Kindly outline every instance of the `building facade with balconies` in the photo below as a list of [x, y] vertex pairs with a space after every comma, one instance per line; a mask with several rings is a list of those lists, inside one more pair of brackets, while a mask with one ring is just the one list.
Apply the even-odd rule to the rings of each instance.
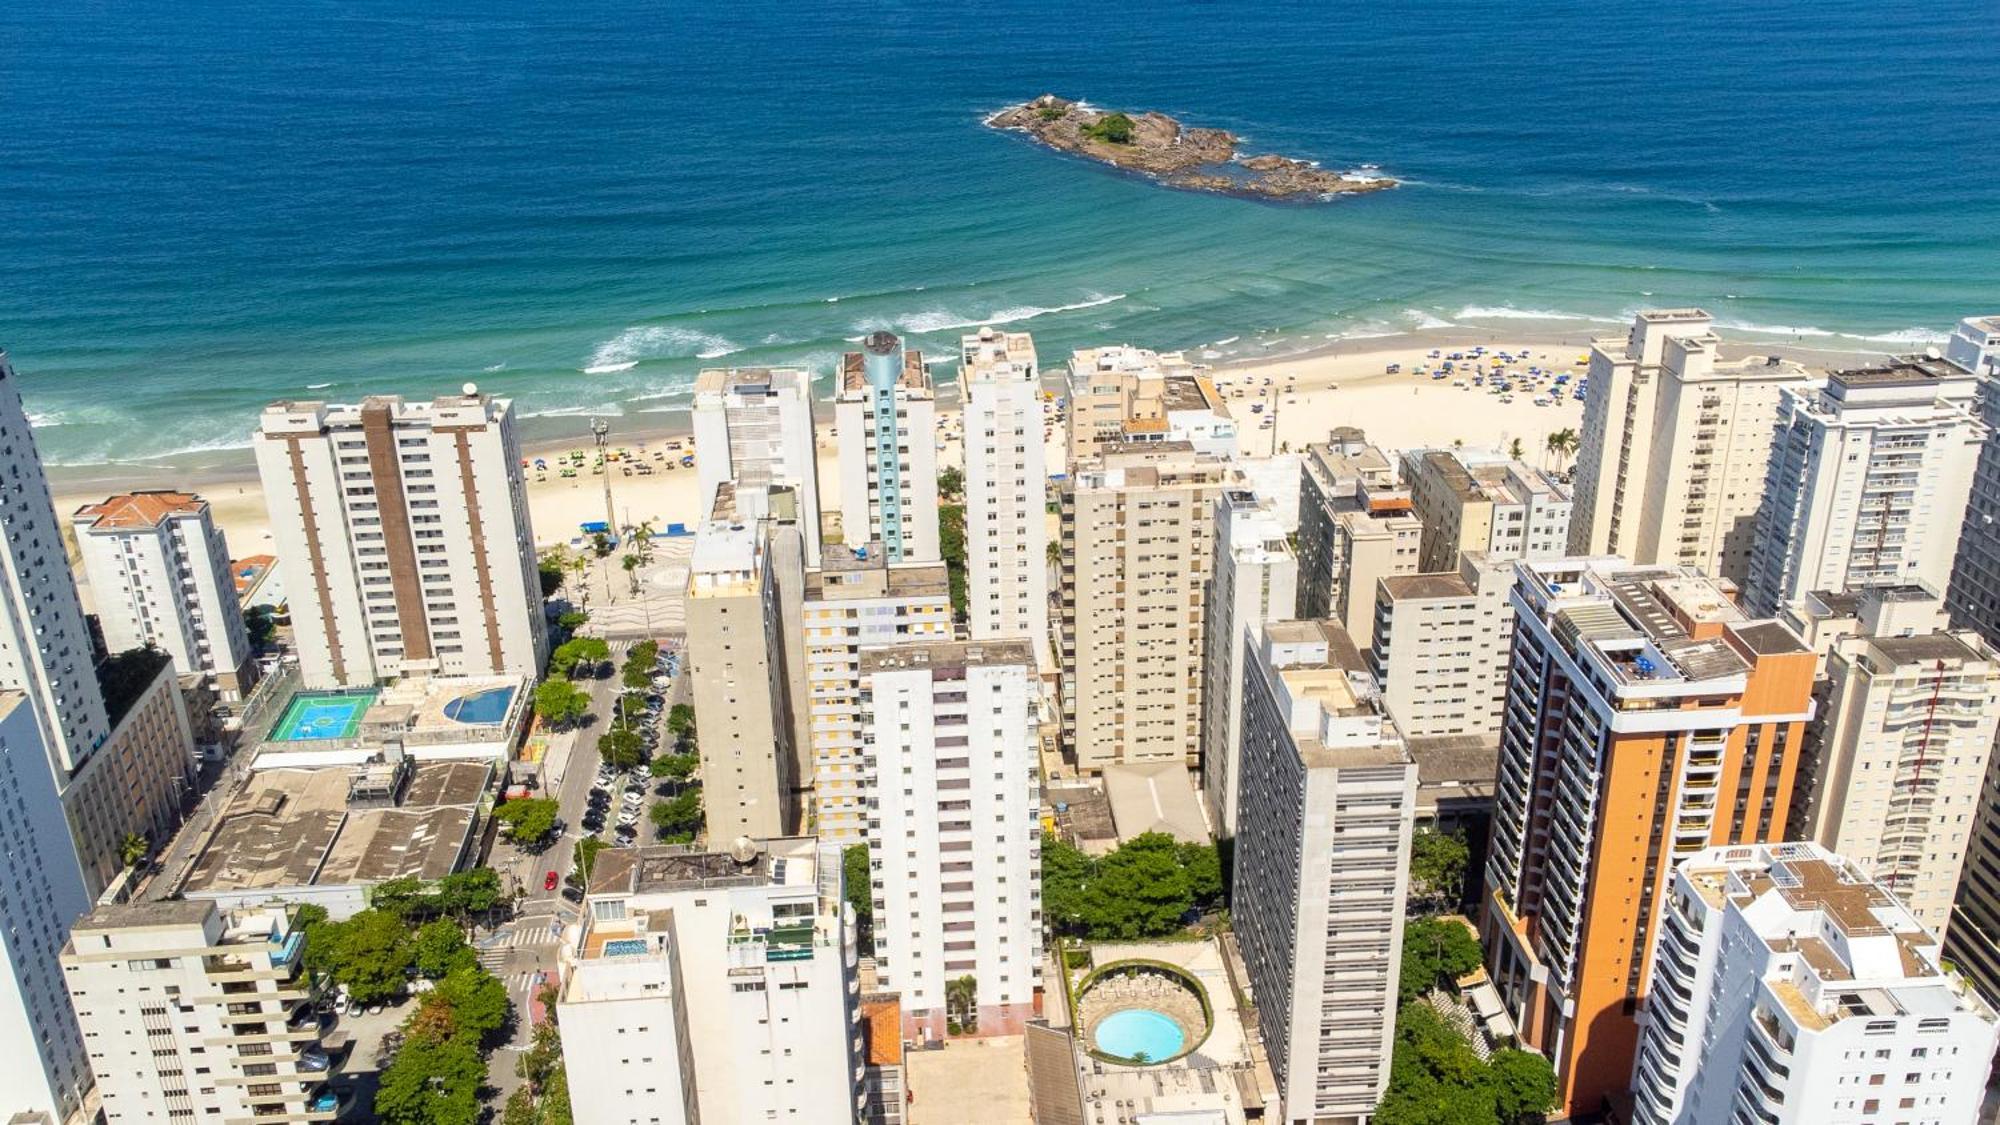
[[1644, 1006], [1632, 1088], [1634, 1125], [1676, 1125], [1683, 1122], [1969, 1122], [1979, 1118], [1999, 1030], [1993, 1010], [1941, 961], [1938, 941], [1891, 893], [1843, 858], [1807, 842], [1703, 849], [1676, 866], [1652, 950], [1654, 984]]
[[1026, 639], [1034, 646], [1039, 665], [1054, 670], [1049, 630], [1048, 491], [1039, 367], [1031, 335], [986, 328], [962, 337], [960, 380], [964, 442], [964, 517], [969, 635], [973, 640]]
[[339, 1106], [326, 1084], [330, 1061], [320, 1045], [319, 1023], [303, 962], [304, 936], [285, 911], [270, 909], [225, 913], [210, 901], [174, 900], [98, 907], [75, 924], [61, 956], [63, 973], [109, 1121], [178, 1120], [244, 1125], [264, 1121], [333, 1121]]
[[936, 562], [942, 558], [939, 538], [937, 440], [934, 390], [920, 351], [906, 351], [897, 335], [882, 330], [864, 338], [862, 352], [845, 353], [837, 376], [835, 406], [843, 532], [848, 545], [878, 543], [890, 562]]
[[1648, 990], [1648, 953], [1675, 862], [1713, 845], [1782, 840], [1812, 704], [1815, 655], [1782, 624], [1745, 618], [1718, 582], [1691, 568], [1634, 566], [1616, 558], [1516, 564], [1515, 618], [1481, 929], [1493, 980], [1525, 1040], [1555, 1061], [1561, 1104], [1570, 1115], [1598, 1112], [1626, 1087], [1637, 1042], [1636, 1013]]

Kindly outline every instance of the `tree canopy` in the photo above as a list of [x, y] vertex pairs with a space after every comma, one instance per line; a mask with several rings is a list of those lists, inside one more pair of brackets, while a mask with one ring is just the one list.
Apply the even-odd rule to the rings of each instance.
[[559, 806], [557, 800], [545, 798], [525, 798], [506, 802], [494, 808], [492, 815], [494, 819], [508, 826], [511, 838], [518, 844], [529, 845], [541, 842], [553, 832]]
[[693, 753], [659, 755], [650, 763], [649, 772], [653, 778], [670, 778], [677, 781], [684, 781], [691, 777], [699, 765], [699, 756]]
[[374, 1113], [386, 1125], [477, 1125], [481, 1116], [480, 1091], [487, 1067], [472, 1037], [457, 1035], [439, 1039], [430, 1034], [415, 1034], [419, 1022], [412, 1019], [412, 1031], [390, 1065], [382, 1071], [374, 1098]]
[[1212, 845], [1178, 842], [1165, 833], [1151, 832], [1130, 839], [1112, 852], [1094, 859], [1052, 836], [1043, 838], [1043, 910], [1058, 932], [1102, 940], [1126, 940], [1167, 935], [1183, 927], [1189, 914], [1218, 904], [1222, 891], [1220, 863]]
[[1452, 982], [1482, 965], [1483, 955], [1477, 940], [1459, 919], [1447, 917], [1411, 919], [1405, 926], [1399, 977], [1399, 998], [1404, 1003], [1421, 995], [1434, 985]]
[[609, 659], [610, 651], [608, 643], [601, 638], [586, 636], [575, 636], [552, 650], [549, 659], [549, 672], [551, 676], [567, 676], [580, 665], [593, 665]]
[[534, 710], [542, 721], [558, 726], [567, 726], [580, 721], [589, 711], [590, 698], [587, 692], [561, 677], [551, 677], [537, 686], [534, 698]]
[[1490, 1061], [1482, 1061], [1467, 1042], [1428, 1003], [1406, 1003], [1398, 1013], [1389, 1085], [1373, 1119], [1379, 1125], [1509, 1125], [1537, 1119], [1555, 1105], [1557, 1087], [1551, 1064], [1542, 1056], [1510, 1048], [1495, 1050]]
[[414, 948], [409, 931], [401, 917], [388, 911], [373, 909], [361, 911], [345, 922], [314, 921], [305, 927], [305, 955], [307, 968], [347, 987], [350, 997], [360, 1004], [376, 1004], [391, 1001], [401, 994], [406, 984], [406, 971], [413, 962]]
[[600, 736], [597, 746], [601, 761], [618, 769], [629, 769], [637, 766], [643, 758], [642, 737], [635, 731], [625, 727], [615, 727]]
[[941, 504], [938, 508], [940, 552], [947, 567], [948, 587], [955, 620], [961, 622], [968, 620], [969, 606], [969, 589], [966, 562], [967, 545], [965, 523], [965, 508], [962, 504]]
[[1083, 128], [1082, 133], [1089, 138], [1115, 144], [1129, 144], [1133, 140], [1135, 124], [1129, 116], [1121, 112], [1113, 112], [1102, 116], [1095, 122]]
[[1413, 834], [1410, 873], [1413, 892], [1418, 895], [1450, 903], [1456, 902], [1462, 896], [1466, 868], [1469, 861], [1469, 848], [1461, 835], [1439, 833], [1433, 829], [1424, 829]]
[[863, 954], [872, 953], [872, 877], [868, 844], [863, 843], [847, 846], [842, 853], [843, 881], [843, 896], [856, 913]]

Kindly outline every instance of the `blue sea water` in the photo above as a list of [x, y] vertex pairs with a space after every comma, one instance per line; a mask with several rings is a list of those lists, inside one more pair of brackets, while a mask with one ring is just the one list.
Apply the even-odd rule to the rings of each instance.
[[[621, 0], [122, 4], [42, 1], [0, 7], [0, 324], [51, 461], [79, 465], [244, 446], [257, 406], [278, 396], [426, 393], [473, 381], [514, 395], [544, 434], [606, 412], [627, 429], [671, 423], [696, 369], [711, 362], [829, 364], [853, 336], [890, 326], [937, 350], [982, 320], [1032, 329], [1046, 360], [1088, 341], [1122, 340], [1239, 358], [1437, 323], [1503, 327], [1528, 312], [1611, 321], [1638, 305], [1704, 304], [1727, 326], [1862, 348], [1921, 344], [1967, 313], [2000, 311], [2000, 71], [1991, 4], [1696, 0], [1685, 3], [1112, 3], [660, 4]], [[1325, 206], [1282, 205], [1171, 191], [980, 127], [982, 114], [1042, 91], [1170, 112], [1336, 168], [1374, 162], [1409, 186]]]

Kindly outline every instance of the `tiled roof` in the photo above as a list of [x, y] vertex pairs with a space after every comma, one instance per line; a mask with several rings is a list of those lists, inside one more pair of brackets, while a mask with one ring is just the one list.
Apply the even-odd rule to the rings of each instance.
[[92, 528], [109, 530], [157, 526], [164, 519], [173, 514], [198, 514], [207, 504], [194, 494], [161, 490], [115, 495], [98, 504], [84, 506], [76, 512], [77, 519], [92, 518]]

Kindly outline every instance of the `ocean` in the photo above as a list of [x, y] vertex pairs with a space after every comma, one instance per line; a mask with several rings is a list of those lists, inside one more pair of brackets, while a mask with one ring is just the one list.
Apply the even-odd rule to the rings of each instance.
[[[0, 328], [52, 464], [133, 466], [201, 450], [239, 460], [260, 405], [276, 398], [436, 393], [469, 381], [516, 398], [533, 434], [556, 437], [600, 413], [627, 431], [670, 424], [700, 366], [832, 362], [854, 337], [887, 326], [938, 352], [980, 322], [1034, 331], [1045, 364], [1086, 343], [1123, 341], [1231, 360], [1440, 325], [1501, 326], [1526, 318], [1611, 326], [1637, 306], [1707, 306], [1728, 332], [1883, 351], [1936, 341], [1961, 314], [2000, 312], [2000, 69], [1989, 3], [1692, 0], [1688, 3], [1115, 3], [657, 4], [616, 0], [122, 4], [0, 5]], [[1380, 168], [1405, 188], [1319, 206], [1181, 193], [981, 127], [985, 113], [1045, 91], [1235, 129], [1256, 150]]]

